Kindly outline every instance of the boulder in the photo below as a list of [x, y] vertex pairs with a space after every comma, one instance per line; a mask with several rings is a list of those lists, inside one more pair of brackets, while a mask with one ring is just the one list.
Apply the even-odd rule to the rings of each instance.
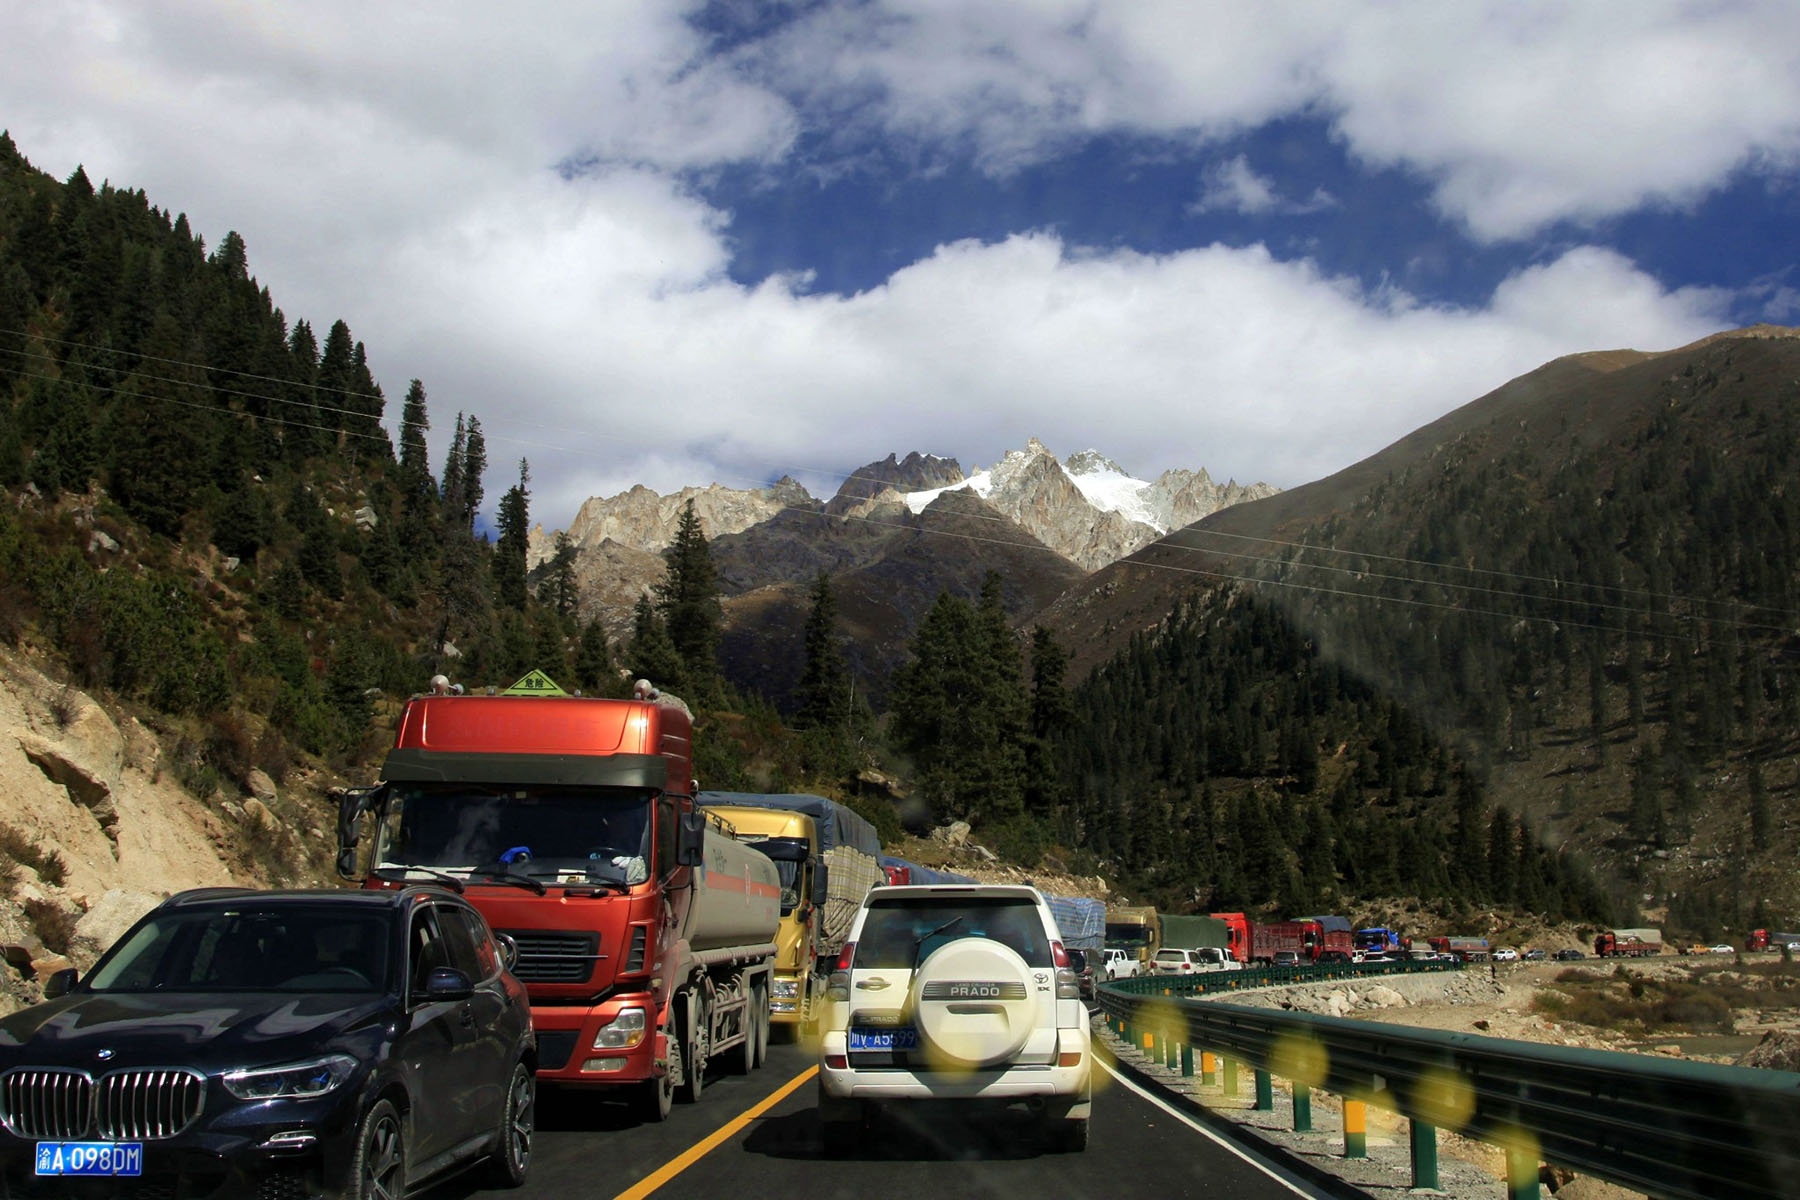
[[113, 538], [101, 530], [94, 530], [89, 537], [88, 550], [90, 554], [102, 551], [109, 553], [116, 553], [120, 548], [120, 544]]
[[1345, 992], [1341, 990], [1333, 990], [1327, 998], [1326, 1006], [1330, 1016], [1337, 1017], [1347, 1017], [1351, 1011], [1351, 1006]]
[[1402, 1007], [1408, 1004], [1406, 998], [1394, 988], [1380, 984], [1367, 988], [1363, 997], [1366, 1002], [1374, 1006], [1382, 1008]]
[[76, 923], [75, 934], [78, 941], [87, 943], [97, 953], [108, 948], [148, 911], [162, 902], [163, 895], [114, 889], [102, 895]]
[[265, 805], [275, 800], [277, 796], [276, 786], [268, 774], [259, 768], [252, 768], [244, 778], [244, 789], [255, 799]]
[[76, 969], [77, 964], [66, 956], [55, 954], [49, 954], [31, 961], [31, 975], [39, 982], [45, 981], [59, 970]]
[[962, 821], [955, 821], [948, 825], [939, 827], [933, 829], [931, 835], [933, 839], [955, 846], [961, 846], [967, 843], [971, 830], [970, 823]]
[[1736, 1065], [1788, 1071], [1800, 1071], [1800, 1032], [1788, 1030], [1772, 1030], [1764, 1034], [1760, 1042], [1738, 1058]]
[[277, 819], [264, 801], [254, 797], [245, 800], [242, 806], [245, 822], [257, 828], [272, 828], [279, 823]]

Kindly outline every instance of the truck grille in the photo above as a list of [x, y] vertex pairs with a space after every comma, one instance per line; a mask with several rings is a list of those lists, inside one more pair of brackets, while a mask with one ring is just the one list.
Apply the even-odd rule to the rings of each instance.
[[9, 1132], [26, 1139], [71, 1140], [85, 1138], [91, 1125], [94, 1087], [91, 1077], [82, 1072], [67, 1070], [16, 1069], [7, 1073], [0, 1085], [0, 1103], [5, 1108], [0, 1117]]
[[597, 953], [599, 938], [594, 932], [566, 932], [505, 930], [518, 947], [518, 957], [512, 973], [523, 983], [580, 983], [592, 978], [596, 961], [605, 956]]
[[144, 1141], [170, 1138], [182, 1133], [200, 1114], [204, 1098], [205, 1080], [199, 1073], [186, 1070], [132, 1070], [113, 1072], [100, 1080], [98, 1102], [98, 1131], [103, 1138], [118, 1141]]

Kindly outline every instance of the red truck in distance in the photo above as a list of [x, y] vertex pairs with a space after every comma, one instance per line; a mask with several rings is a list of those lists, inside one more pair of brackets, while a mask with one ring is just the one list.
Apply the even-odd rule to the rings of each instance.
[[1224, 922], [1227, 927], [1228, 948], [1233, 958], [1243, 964], [1271, 964], [1279, 951], [1294, 951], [1303, 963], [1316, 963], [1321, 953], [1341, 950], [1348, 961], [1353, 948], [1352, 933], [1346, 921], [1342, 928], [1328, 933], [1320, 920], [1301, 920], [1270, 923], [1258, 922], [1241, 913], [1210, 913], [1213, 918]]
[[1747, 937], [1745, 949], [1749, 951], [1764, 951], [1781, 948], [1800, 943], [1800, 932], [1772, 932], [1766, 929], [1752, 929]]
[[[762, 852], [739, 843], [695, 805], [688, 711], [671, 702], [568, 697], [535, 671], [517, 686], [529, 694], [415, 697], [405, 706], [378, 785], [345, 793], [340, 801], [338, 870], [372, 889], [435, 881], [464, 895], [517, 950], [512, 972], [529, 990], [541, 1082], [631, 1090], [649, 1120], [665, 1119], [675, 1094], [694, 1100], [702, 1090], [708, 1061], [727, 1061], [746, 1071], [760, 1062], [767, 1047], [780, 892], [777, 868]], [[373, 846], [359, 872], [357, 846], [370, 823]]]

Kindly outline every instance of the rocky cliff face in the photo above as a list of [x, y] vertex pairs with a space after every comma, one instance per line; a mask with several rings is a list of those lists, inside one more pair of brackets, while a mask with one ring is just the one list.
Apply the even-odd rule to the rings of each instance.
[[265, 886], [278, 880], [269, 867], [279, 864], [281, 882], [322, 882], [304, 847], [326, 847], [331, 809], [301, 786], [282, 792], [258, 770], [244, 783], [245, 797], [233, 781], [223, 785], [238, 801], [219, 794], [203, 798], [186, 791], [152, 731], [129, 716], [112, 714], [79, 690], [46, 677], [26, 655], [0, 649], [0, 843], [0, 949], [5, 959], [0, 1014], [39, 999], [41, 980], [64, 965], [85, 968], [142, 914], [174, 891], [203, 886]]
[[1125, 557], [1167, 533], [1229, 505], [1274, 494], [1278, 490], [1266, 484], [1216, 486], [1206, 471], [1169, 470], [1152, 482], [1133, 479], [1117, 464], [1093, 449], [1080, 451], [1061, 461], [1039, 440], [1031, 437], [1023, 450], [1013, 451], [992, 468], [946, 486], [913, 492], [903, 498], [917, 511], [944, 492], [962, 486], [971, 489], [1043, 543], [1083, 569], [1093, 571]]
[[[791, 506], [814, 511], [822, 507], [800, 484], [785, 476], [770, 488], [747, 490], [712, 485], [704, 488], [688, 487], [665, 497], [640, 484], [611, 498], [594, 497], [584, 503], [566, 531], [580, 552], [595, 549], [609, 541], [628, 550], [657, 554], [672, 543], [682, 511], [690, 499], [709, 538], [740, 531], [768, 520]], [[541, 526], [532, 529], [528, 551], [528, 564], [534, 568], [551, 558], [555, 552], [554, 533], [546, 534]]]
[[827, 511], [835, 514], [850, 511], [889, 492], [904, 493], [939, 488], [961, 482], [965, 477], [957, 460], [911, 452], [901, 461], [892, 452], [883, 460], [866, 465], [850, 475], [827, 506]]

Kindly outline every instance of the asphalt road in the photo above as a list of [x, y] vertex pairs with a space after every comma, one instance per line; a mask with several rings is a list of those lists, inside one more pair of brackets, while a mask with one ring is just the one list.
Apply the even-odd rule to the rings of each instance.
[[712, 1073], [697, 1105], [677, 1105], [668, 1122], [643, 1123], [632, 1105], [577, 1092], [540, 1092], [539, 1123], [529, 1181], [518, 1191], [485, 1190], [474, 1177], [452, 1177], [423, 1194], [422, 1200], [463, 1200], [478, 1196], [530, 1198], [772, 1195], [863, 1200], [878, 1195], [1113, 1198], [1133, 1195], [1288, 1200], [1315, 1193], [1281, 1179], [1109, 1075], [1097, 1086], [1088, 1150], [1076, 1154], [1041, 1149], [1028, 1113], [1011, 1110], [974, 1121], [907, 1111], [887, 1114], [864, 1145], [846, 1157], [826, 1159], [821, 1152], [812, 1057], [801, 1045], [771, 1045], [768, 1063], [749, 1076]]

